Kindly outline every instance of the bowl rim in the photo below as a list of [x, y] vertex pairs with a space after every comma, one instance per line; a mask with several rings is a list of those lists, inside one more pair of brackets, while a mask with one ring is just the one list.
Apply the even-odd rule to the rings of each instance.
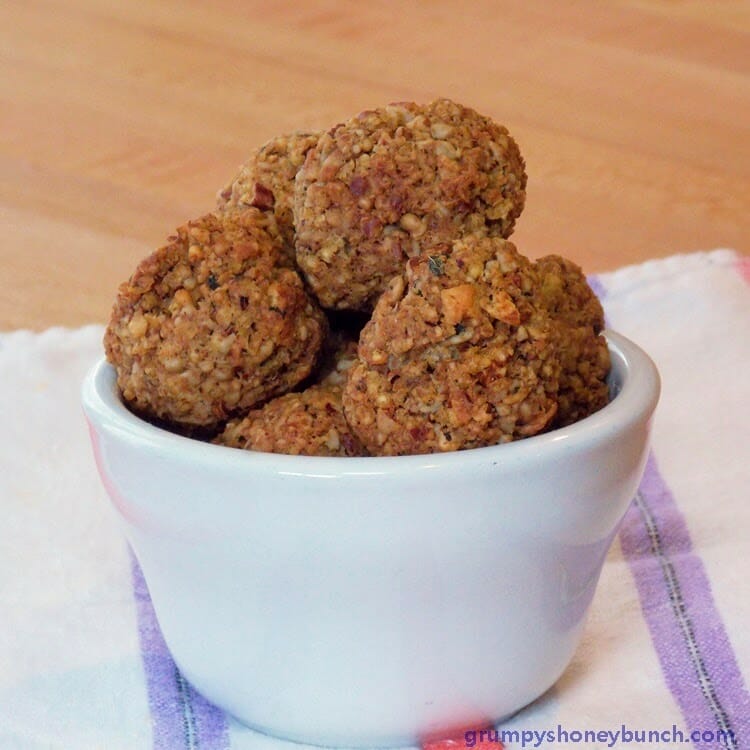
[[646, 352], [623, 335], [606, 328], [604, 333], [612, 359], [611, 382], [615, 392], [609, 403], [593, 414], [568, 426], [508, 443], [457, 451], [403, 456], [335, 457], [289, 455], [246, 450], [218, 445], [180, 435], [154, 425], [130, 412], [123, 403], [117, 387], [114, 367], [103, 357], [87, 372], [82, 385], [81, 396], [84, 413], [93, 431], [107, 434], [136, 448], [140, 447], [189, 462], [257, 472], [312, 477], [325, 477], [390, 474], [424, 469], [471, 470], [488, 464], [510, 466], [526, 463], [543, 454], [547, 458], [559, 457], [610, 440], [639, 422], [648, 422], [655, 409], [661, 392], [661, 380], [655, 364]]

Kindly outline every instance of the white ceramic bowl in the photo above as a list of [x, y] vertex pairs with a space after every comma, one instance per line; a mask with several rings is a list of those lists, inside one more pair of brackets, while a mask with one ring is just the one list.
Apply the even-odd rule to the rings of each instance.
[[613, 399], [603, 410], [571, 426], [511, 444], [438, 455], [360, 458], [298, 457], [249, 452], [206, 444], [169, 433], [133, 416], [121, 403], [112, 367], [102, 361], [87, 376], [82, 395], [100, 473], [144, 574], [164, 637], [180, 669], [202, 694], [249, 725], [274, 735], [317, 744], [359, 746], [401, 745], [508, 717], [555, 683], [574, 653], [608, 548], [643, 472], [651, 418], [659, 396], [659, 374], [646, 354], [622, 336], [607, 331], [613, 366], [610, 382]]

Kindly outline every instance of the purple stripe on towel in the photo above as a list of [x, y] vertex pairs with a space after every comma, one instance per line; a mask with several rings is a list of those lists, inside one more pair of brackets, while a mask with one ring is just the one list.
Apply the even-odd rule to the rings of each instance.
[[132, 575], [142, 656], [147, 685], [148, 697], [153, 726], [153, 750], [226, 750], [229, 746], [228, 729], [226, 715], [195, 691], [185, 680], [177, 668], [168, 650], [158, 625], [148, 590], [141, 570], [136, 559], [132, 555]]
[[719, 742], [694, 742], [695, 748], [743, 748], [750, 739], [750, 698], [725, 629], [711, 592], [711, 587], [701, 560], [693, 549], [688, 529], [671, 493], [660, 474], [654, 458], [650, 455], [639, 490], [625, 517], [620, 532], [621, 547], [636, 582], [643, 611], [667, 684], [679, 705], [690, 731], [734, 733]]
[[597, 275], [587, 275], [587, 281], [589, 285], [599, 299], [603, 299], [606, 294], [606, 291], [600, 279]]

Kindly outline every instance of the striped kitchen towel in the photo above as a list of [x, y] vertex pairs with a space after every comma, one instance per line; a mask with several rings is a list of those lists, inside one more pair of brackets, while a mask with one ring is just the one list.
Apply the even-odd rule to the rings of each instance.
[[[655, 359], [664, 383], [654, 428], [653, 447], [645, 475], [606, 562], [582, 644], [568, 670], [550, 691], [502, 726], [469, 728], [454, 739], [431, 744], [428, 750], [513, 747], [557, 748], [681, 745], [698, 748], [750, 748], [750, 591], [746, 567], [750, 552], [749, 454], [750, 436], [750, 262], [727, 249], [655, 260], [591, 279], [603, 301], [610, 326], [639, 343]], [[198, 695], [175, 667], [161, 637], [143, 578], [120, 534], [96, 472], [79, 403], [80, 380], [101, 351], [101, 326], [72, 330], [52, 329], [38, 335], [22, 331], [0, 334], [0, 493], [3, 515], [0, 538], [0, 749], [283, 750], [294, 746], [244, 728]]]

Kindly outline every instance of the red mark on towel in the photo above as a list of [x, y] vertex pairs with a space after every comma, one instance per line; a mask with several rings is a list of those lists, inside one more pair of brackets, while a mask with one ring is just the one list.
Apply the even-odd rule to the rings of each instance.
[[738, 271], [745, 281], [750, 285], [750, 256], [746, 256], [739, 259], [736, 267]]
[[504, 746], [500, 740], [500, 732], [493, 726], [485, 726], [481, 728], [471, 728], [444, 739], [426, 741], [421, 744], [422, 750], [467, 750], [503, 750]]

